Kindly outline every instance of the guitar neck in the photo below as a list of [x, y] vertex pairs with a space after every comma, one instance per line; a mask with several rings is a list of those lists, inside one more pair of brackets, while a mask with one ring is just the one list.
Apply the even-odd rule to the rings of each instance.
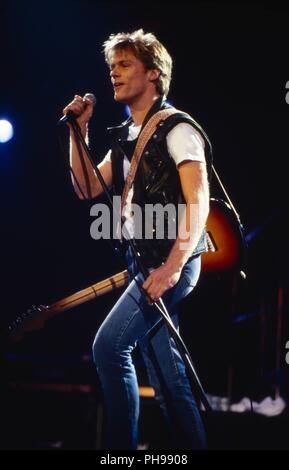
[[30, 312], [18, 317], [8, 328], [10, 338], [14, 341], [19, 341], [25, 332], [42, 329], [48, 319], [58, 314], [73, 308], [81, 304], [94, 299], [109, 292], [124, 286], [128, 283], [128, 271], [124, 270], [102, 281], [96, 283], [86, 288], [60, 300], [48, 306], [40, 306]]
[[125, 270], [92, 285], [67, 297], [64, 298], [50, 305], [47, 310], [48, 316], [50, 317], [65, 311], [73, 308], [81, 304], [94, 299], [100, 296], [126, 285], [128, 281], [128, 272], [129, 271]]

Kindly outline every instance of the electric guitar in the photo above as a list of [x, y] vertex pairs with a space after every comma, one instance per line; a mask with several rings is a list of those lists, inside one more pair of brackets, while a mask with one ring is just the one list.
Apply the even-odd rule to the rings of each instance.
[[[209, 216], [207, 222], [207, 239], [209, 251], [202, 255], [202, 270], [206, 272], [224, 272], [233, 271], [241, 268], [244, 262], [245, 252], [245, 245], [242, 226], [236, 215], [227, 203], [219, 199], [211, 199]], [[33, 306], [16, 318], [8, 327], [8, 333], [11, 339], [15, 341], [19, 341], [25, 332], [42, 329], [46, 321], [52, 317], [65, 311], [73, 308], [81, 304], [124, 286], [128, 283], [128, 271], [124, 270], [71, 295], [49, 306], [45, 305]]]

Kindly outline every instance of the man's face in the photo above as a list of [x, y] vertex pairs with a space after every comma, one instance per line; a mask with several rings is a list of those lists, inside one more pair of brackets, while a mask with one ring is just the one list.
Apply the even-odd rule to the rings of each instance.
[[153, 81], [156, 77], [155, 75], [158, 71], [149, 70], [145, 70], [143, 63], [137, 58], [134, 55], [130, 50], [119, 50], [112, 51], [110, 58], [111, 79], [114, 90], [114, 99], [118, 102], [122, 102], [129, 105], [134, 103], [146, 93], [148, 89], [154, 87]]

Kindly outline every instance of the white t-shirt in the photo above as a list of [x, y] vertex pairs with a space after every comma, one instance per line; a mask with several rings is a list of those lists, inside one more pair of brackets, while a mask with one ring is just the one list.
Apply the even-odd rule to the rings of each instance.
[[[168, 152], [175, 162], [176, 166], [185, 160], [194, 161], [205, 162], [205, 152], [204, 154], [205, 144], [204, 139], [198, 131], [194, 127], [187, 123], [179, 123], [168, 133], [166, 139]], [[125, 205], [124, 205], [122, 214], [126, 219], [125, 226], [132, 238], [134, 233], [133, 220], [131, 216], [131, 203], [133, 195], [133, 185], [128, 193]], [[132, 123], [129, 127], [128, 140], [133, 140], [137, 138], [141, 128], [141, 126], [136, 126]], [[125, 155], [123, 162], [123, 168], [124, 180], [127, 176], [130, 168], [130, 162]], [[109, 150], [104, 159], [106, 161], [111, 161], [111, 150]]]

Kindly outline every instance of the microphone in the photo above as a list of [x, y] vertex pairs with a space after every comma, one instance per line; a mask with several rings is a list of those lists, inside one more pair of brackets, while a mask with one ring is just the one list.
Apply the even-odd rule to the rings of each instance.
[[[77, 117], [78, 117], [74, 112], [70, 110], [58, 121], [58, 124], [60, 124], [68, 122], [74, 122]], [[97, 101], [97, 100], [94, 94], [90, 93], [86, 93], [84, 96], [84, 100], [89, 99], [92, 103], [94, 107]]]

